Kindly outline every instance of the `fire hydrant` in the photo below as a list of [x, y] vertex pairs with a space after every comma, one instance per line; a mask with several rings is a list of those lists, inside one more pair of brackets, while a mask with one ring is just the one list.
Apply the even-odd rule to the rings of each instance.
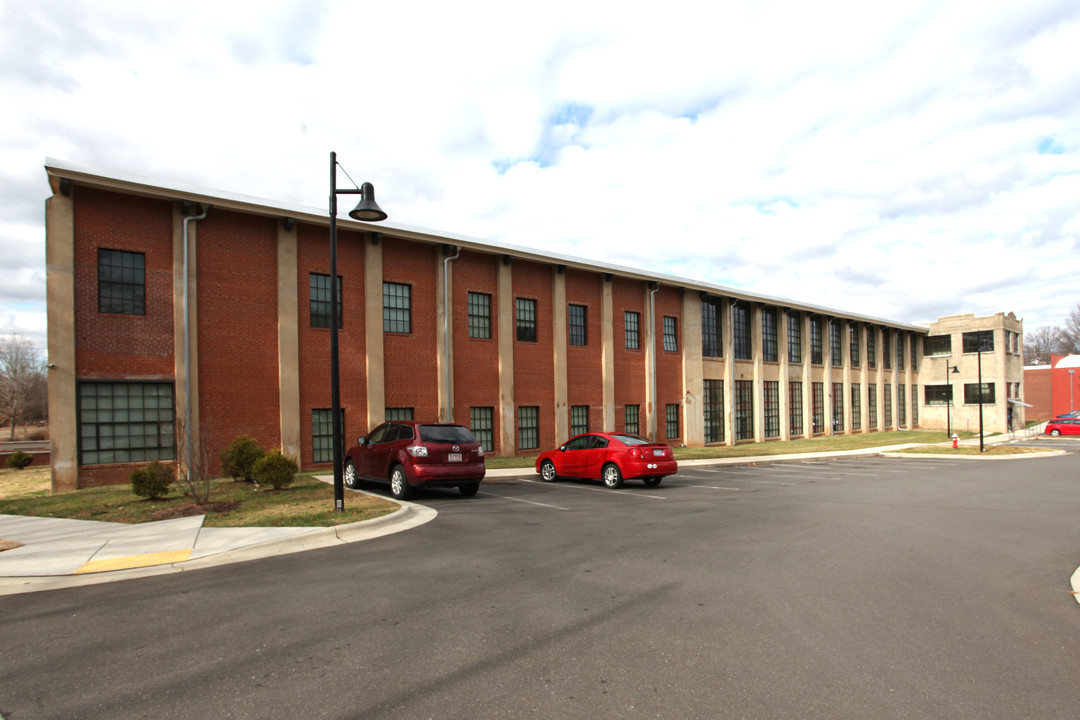
[[954, 449], [958, 448], [958, 436], [955, 432], [952, 436], [952, 446]]

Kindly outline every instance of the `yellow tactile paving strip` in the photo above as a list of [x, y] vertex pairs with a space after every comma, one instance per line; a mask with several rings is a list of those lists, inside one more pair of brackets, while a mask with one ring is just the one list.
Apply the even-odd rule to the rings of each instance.
[[80, 567], [74, 574], [83, 574], [143, 567], [186, 561], [193, 551], [189, 549], [152, 553], [89, 561]]

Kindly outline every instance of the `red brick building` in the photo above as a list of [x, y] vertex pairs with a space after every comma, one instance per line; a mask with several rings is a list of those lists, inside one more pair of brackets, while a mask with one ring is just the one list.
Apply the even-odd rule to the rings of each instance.
[[[448, 420], [469, 425], [494, 455], [535, 454], [584, 429], [637, 432], [676, 445], [729, 444], [918, 426], [924, 401], [919, 378], [925, 327], [857, 315], [727, 287], [393, 224], [371, 224], [338, 219], [341, 391], [346, 445], [388, 417]], [[47, 233], [51, 445], [54, 490], [126, 481], [132, 468], [153, 459], [173, 460], [188, 441], [212, 459], [240, 433], [297, 458], [303, 470], [331, 466], [329, 218], [327, 212], [113, 174], [50, 160], [45, 164], [53, 194], [46, 203]]]
[[1059, 355], [1051, 354], [1049, 364], [1045, 365], [1028, 366], [1024, 367], [1024, 381], [1026, 388], [1026, 400], [1032, 407], [1027, 413], [1028, 419], [1041, 422], [1080, 408], [1080, 355]]

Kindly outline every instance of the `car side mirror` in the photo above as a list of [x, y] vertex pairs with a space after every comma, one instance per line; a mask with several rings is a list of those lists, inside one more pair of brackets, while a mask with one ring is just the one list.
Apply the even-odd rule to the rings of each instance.
[[564, 446], [561, 446], [557, 449], [561, 452], [565, 452], [567, 448], [566, 449], [566, 445], [562, 445]]

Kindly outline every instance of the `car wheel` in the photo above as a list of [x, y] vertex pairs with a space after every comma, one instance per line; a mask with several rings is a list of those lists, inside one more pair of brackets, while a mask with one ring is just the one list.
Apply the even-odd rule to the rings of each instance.
[[658, 486], [661, 482], [663, 478], [661, 477], [645, 477], [644, 480], [645, 485], [649, 487], [653, 487]]
[[1052, 429], [1050, 433], [1053, 436], [1060, 436], [1061, 434], [1060, 430], [1056, 429]]
[[602, 478], [606, 487], [613, 489], [621, 487], [623, 480], [622, 474], [617, 465], [613, 463], [607, 463], [602, 470]]
[[479, 481], [472, 483], [464, 484], [459, 486], [460, 494], [466, 497], [471, 497], [477, 495], [480, 485]]
[[546, 460], [541, 463], [540, 471], [541, 479], [546, 482], [552, 482], [557, 480], [558, 476], [554, 465], [550, 460]]
[[409, 484], [402, 466], [396, 465], [391, 472], [390, 483], [391, 492], [395, 498], [402, 500], [408, 499], [412, 494], [412, 489]]
[[359, 486], [359, 482], [354, 464], [351, 460], [347, 460], [344, 467], [344, 482], [345, 486], [351, 489], [357, 489]]

